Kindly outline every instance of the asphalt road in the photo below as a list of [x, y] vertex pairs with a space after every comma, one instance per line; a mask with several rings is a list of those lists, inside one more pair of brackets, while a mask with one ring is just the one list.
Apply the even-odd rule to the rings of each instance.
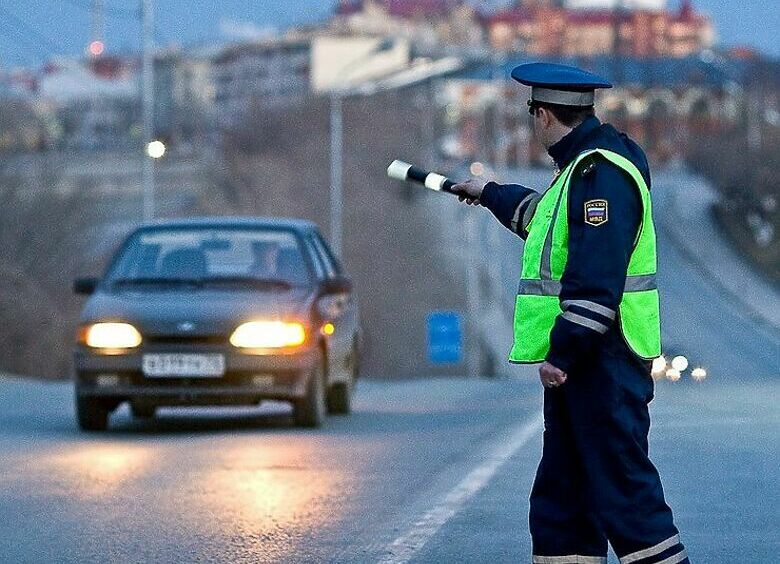
[[[365, 380], [360, 383], [354, 415], [330, 419], [324, 428], [312, 431], [292, 428], [286, 405], [271, 404], [258, 410], [210, 410], [164, 411], [154, 423], [135, 423], [124, 410], [113, 417], [110, 432], [91, 436], [75, 431], [69, 385], [0, 379], [0, 561], [15, 562], [528, 562], [527, 499], [541, 446], [540, 419], [541, 391], [530, 368], [507, 380], [418, 379], [400, 382]], [[776, 331], [758, 324], [729, 296], [722, 294], [664, 233], [663, 218], [668, 218], [664, 193], [686, 180], [672, 176], [656, 187], [656, 209], [660, 230], [665, 345], [670, 352], [683, 353], [708, 369], [709, 377], [698, 384], [685, 375], [679, 382], [659, 381], [652, 409], [651, 455], [660, 469], [668, 497], [693, 562], [710, 564], [775, 563], [780, 549], [778, 505], [780, 342]]]

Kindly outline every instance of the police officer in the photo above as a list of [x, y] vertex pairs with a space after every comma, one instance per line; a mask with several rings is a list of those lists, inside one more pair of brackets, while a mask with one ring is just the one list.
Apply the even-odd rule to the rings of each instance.
[[605, 79], [576, 68], [561, 65], [534, 63], [515, 67], [511, 77], [532, 89], [529, 107], [535, 136], [556, 163], [557, 171], [550, 188], [541, 194], [520, 185], [470, 180], [452, 187], [462, 200], [487, 207], [504, 226], [525, 239], [522, 273], [515, 309], [515, 340], [509, 360], [516, 363], [541, 363], [539, 373], [544, 389], [544, 447], [530, 499], [530, 528], [534, 564], [607, 563], [608, 541], [623, 564], [673, 564], [689, 562], [664, 495], [658, 472], [648, 457], [649, 403], [653, 397], [651, 359], [661, 354], [658, 292], [656, 284], [656, 246], [649, 188], [650, 176], [646, 156], [636, 143], [594, 115], [594, 90], [612, 87]]

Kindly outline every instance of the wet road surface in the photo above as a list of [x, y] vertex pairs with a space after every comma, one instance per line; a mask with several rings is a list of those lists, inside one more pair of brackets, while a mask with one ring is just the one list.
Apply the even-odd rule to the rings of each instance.
[[[528, 562], [527, 499], [541, 448], [540, 422], [541, 390], [530, 367], [508, 380], [421, 378], [407, 381], [363, 380], [358, 388], [355, 414], [332, 418], [319, 430], [294, 429], [285, 404], [268, 404], [256, 410], [164, 410], [155, 422], [134, 422], [125, 409], [113, 416], [109, 433], [85, 434], [75, 430], [71, 386], [0, 378], [0, 561], [17, 562]], [[679, 382], [659, 381], [652, 409], [651, 456], [659, 467], [668, 497], [693, 562], [713, 564], [774, 563], [780, 550], [778, 500], [780, 346], [776, 332], [760, 326], [708, 281], [665, 234], [659, 217], [664, 333], [666, 348], [708, 368], [709, 378], [698, 384], [685, 375]], [[658, 187], [657, 214], [665, 214], [663, 191]]]

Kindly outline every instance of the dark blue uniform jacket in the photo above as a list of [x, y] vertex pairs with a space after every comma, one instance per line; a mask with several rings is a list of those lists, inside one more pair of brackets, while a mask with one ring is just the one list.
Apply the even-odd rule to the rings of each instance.
[[[561, 302], [570, 313], [566, 318], [559, 314], [551, 334], [551, 348], [546, 360], [566, 373], [577, 365], [586, 362], [589, 356], [607, 347], [632, 355], [619, 332], [616, 315], [622, 296], [629, 261], [641, 221], [642, 209], [641, 198], [631, 178], [619, 168], [600, 157], [592, 157], [575, 171], [570, 188], [568, 211], [569, 233], [568, 261], [562, 279]], [[646, 156], [636, 143], [610, 125], [601, 123], [596, 117], [590, 117], [548, 150], [560, 171], [583, 151], [599, 148], [611, 150], [627, 158], [638, 167], [649, 187], [650, 175]], [[503, 225], [525, 239], [524, 219], [528, 219], [538, 198], [535, 191], [520, 185], [501, 185], [491, 182], [486, 185], [480, 199], [482, 205], [488, 208]], [[597, 226], [585, 221], [585, 202], [597, 200], [607, 200], [607, 221]]]

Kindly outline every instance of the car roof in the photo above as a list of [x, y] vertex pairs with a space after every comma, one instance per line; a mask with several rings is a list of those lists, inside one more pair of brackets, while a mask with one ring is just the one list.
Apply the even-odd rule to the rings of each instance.
[[236, 216], [203, 216], [198, 217], [163, 219], [145, 222], [139, 226], [137, 230], [151, 230], [159, 228], [227, 228], [244, 227], [257, 228], [288, 229], [303, 232], [318, 230], [318, 226], [313, 222], [304, 219], [284, 217]]

